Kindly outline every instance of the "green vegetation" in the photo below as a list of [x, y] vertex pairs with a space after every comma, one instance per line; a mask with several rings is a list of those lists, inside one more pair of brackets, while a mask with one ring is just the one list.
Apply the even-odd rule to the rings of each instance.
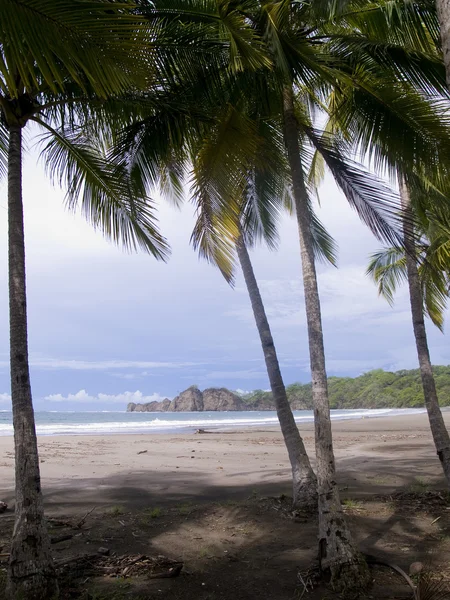
[[[356, 378], [346, 377], [328, 377], [330, 404], [331, 408], [338, 409], [377, 408], [391, 407], [396, 408], [424, 406], [424, 398], [419, 369], [391, 372], [378, 369], [366, 373]], [[312, 409], [312, 397], [311, 384], [294, 383], [286, 388], [289, 401], [293, 409]], [[441, 406], [450, 406], [450, 366], [433, 366], [437, 390]], [[241, 397], [250, 407], [261, 410], [274, 408], [271, 392], [257, 390]]]

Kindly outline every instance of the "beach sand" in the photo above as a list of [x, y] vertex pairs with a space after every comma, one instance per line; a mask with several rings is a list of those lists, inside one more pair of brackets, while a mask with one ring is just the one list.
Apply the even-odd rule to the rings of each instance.
[[[105, 545], [115, 552], [157, 552], [182, 559], [190, 572], [188, 584], [181, 578], [157, 583], [150, 591], [147, 585], [145, 598], [161, 597], [169, 599], [292, 598], [298, 584], [293, 573], [298, 566], [306, 568], [315, 559], [317, 524], [314, 518], [292, 520], [283, 503], [273, 498], [290, 492], [290, 467], [280, 431], [276, 427], [241, 431], [167, 435], [63, 436], [39, 437], [42, 482], [47, 512], [51, 517], [74, 519], [94, 508], [87, 527], [69, 542], [53, 546], [57, 556]], [[339, 485], [352, 531], [364, 551], [384, 556], [406, 567], [417, 558], [447, 564], [450, 556], [450, 516], [442, 471], [434, 449], [426, 414], [333, 422], [333, 431]], [[0, 499], [13, 506], [13, 437], [0, 437]], [[408, 597], [409, 591], [396, 577], [386, 583], [384, 574], [375, 598], [391, 598], [395, 587], [397, 597]], [[13, 519], [10, 511], [0, 516], [0, 545], [6, 547]], [[307, 424], [300, 427], [310, 456], [314, 455], [313, 425]], [[450, 413], [444, 413], [446, 423], [450, 426]], [[209, 595], [212, 585], [216, 586], [215, 595]], [[280, 585], [280, 572], [287, 583]], [[229, 587], [230, 576], [235, 583]]]

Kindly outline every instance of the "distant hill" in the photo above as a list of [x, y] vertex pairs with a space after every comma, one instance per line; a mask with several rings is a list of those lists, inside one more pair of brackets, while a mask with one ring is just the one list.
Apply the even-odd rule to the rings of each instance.
[[[419, 370], [405, 370], [394, 372], [389, 372], [379, 369], [364, 374], [355, 378], [345, 377], [332, 377], [328, 378], [330, 405], [334, 409], [424, 407], [424, 399]], [[153, 402], [145, 404], [129, 403], [127, 410], [131, 412], [149, 412], [220, 411], [275, 410], [271, 392], [256, 390], [248, 394], [238, 394], [223, 388], [211, 388], [201, 392], [196, 386], [192, 386], [171, 401], [167, 399], [162, 402]], [[293, 410], [312, 409], [312, 394], [311, 383], [305, 384], [295, 383], [286, 387], [289, 401]], [[433, 367], [439, 399], [441, 406], [450, 406], [450, 365]]]
[[[356, 378], [346, 377], [328, 377], [330, 406], [335, 409], [380, 408], [424, 407], [424, 399], [419, 370], [403, 370], [395, 372], [390, 372], [378, 369], [366, 373]], [[289, 401], [293, 409], [312, 409], [312, 396], [311, 383], [305, 384], [295, 383], [286, 387]], [[450, 366], [433, 366], [438, 395], [441, 406], [450, 406]], [[261, 390], [256, 390], [248, 394], [240, 395], [246, 404], [257, 410], [273, 408], [272, 393]]]

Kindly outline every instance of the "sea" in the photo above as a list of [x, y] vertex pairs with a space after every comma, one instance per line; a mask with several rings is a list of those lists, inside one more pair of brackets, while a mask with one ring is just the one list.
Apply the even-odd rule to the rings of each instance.
[[[37, 433], [41, 435], [92, 435], [154, 433], [163, 433], [192, 432], [198, 429], [213, 430], [239, 430], [253, 428], [261, 428], [278, 425], [276, 411], [202, 412], [146, 413], [102, 411], [96, 412], [76, 412], [38, 411], [35, 413]], [[331, 420], [338, 420], [388, 417], [423, 413], [426, 409], [358, 409], [354, 410], [331, 410]], [[11, 411], [0, 411], [0, 436], [8, 436], [13, 434], [12, 415]], [[294, 418], [298, 424], [313, 422], [313, 411], [294, 411]]]

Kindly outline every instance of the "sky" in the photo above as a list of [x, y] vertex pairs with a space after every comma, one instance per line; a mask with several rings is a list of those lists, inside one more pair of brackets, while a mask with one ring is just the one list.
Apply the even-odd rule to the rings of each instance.
[[[198, 257], [188, 243], [193, 223], [193, 207], [188, 204], [180, 211], [159, 199], [160, 228], [171, 244], [172, 254], [167, 265], [143, 254], [127, 254], [103, 238], [80, 217], [64, 210], [64, 191], [51, 184], [35, 150], [30, 149], [23, 164], [30, 361], [34, 403], [37, 410], [124, 410], [128, 401], [141, 402], [171, 398], [194, 383], [202, 389], [215, 386], [246, 391], [269, 388], [262, 352], [243, 279], [238, 275], [234, 289], [230, 288], [218, 271]], [[339, 268], [318, 265], [328, 375], [356, 376], [375, 368], [393, 370], [417, 368], [417, 362], [406, 287], [399, 289], [393, 309], [377, 293], [375, 285], [364, 275], [370, 253], [381, 247], [347, 204], [329, 176], [321, 187], [318, 214], [339, 245]], [[294, 220], [286, 215], [280, 223], [280, 244], [277, 253], [261, 247], [252, 252], [252, 260], [272, 329], [285, 383], [310, 381], [309, 362], [298, 239]], [[6, 181], [0, 182], [0, 410], [10, 409], [8, 317]], [[450, 364], [449, 338], [427, 323], [433, 364]]]

